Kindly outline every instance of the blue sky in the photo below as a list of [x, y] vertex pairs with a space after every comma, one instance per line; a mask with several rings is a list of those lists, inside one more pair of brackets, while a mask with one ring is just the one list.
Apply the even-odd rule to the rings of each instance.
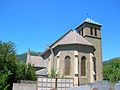
[[103, 60], [107, 60], [111, 58], [118, 57], [120, 56], [120, 1], [118, 0], [0, 0], [0, 40], [5, 41], [9, 41], [9, 40], [13, 42], [17, 45], [17, 53], [20, 54], [24, 52], [27, 52], [29, 48], [34, 51], [40, 51], [40, 52], [44, 51], [47, 47], [47, 46], [51, 44], [55, 41], [70, 29], [73, 29], [86, 19], [87, 17], [86, 13], [89, 13], [88, 18], [92, 19], [102, 24], [102, 38]]

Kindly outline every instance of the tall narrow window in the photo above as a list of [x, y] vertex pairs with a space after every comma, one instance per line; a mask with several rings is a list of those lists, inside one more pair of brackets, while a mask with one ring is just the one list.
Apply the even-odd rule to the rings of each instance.
[[86, 76], [86, 57], [84, 55], [81, 59], [81, 76]]
[[79, 30], [78, 34], [79, 32], [79, 35], [81, 35], [81, 31]]
[[83, 36], [83, 28], [81, 31], [81, 35]]
[[93, 28], [90, 28], [90, 34], [93, 35]]
[[93, 72], [94, 70], [93, 75], [95, 82], [96, 80], [96, 61], [95, 57], [92, 58], [93, 62]]
[[71, 57], [67, 56], [65, 58], [65, 65], [64, 70], [65, 70], [64, 74], [66, 75], [70, 75], [70, 58]]
[[94, 31], [96, 37], [97, 35], [97, 29], [95, 27]]

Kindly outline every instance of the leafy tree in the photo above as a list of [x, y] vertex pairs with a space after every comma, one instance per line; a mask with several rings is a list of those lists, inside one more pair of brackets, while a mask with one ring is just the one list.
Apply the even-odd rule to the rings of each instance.
[[10, 75], [9, 71], [8, 73], [4, 73], [0, 72], [0, 90], [7, 90], [7, 89], [9, 85], [7, 82], [8, 78], [9, 74]]
[[103, 67], [104, 65], [103, 70], [103, 74], [104, 80], [107, 80], [114, 83], [118, 82], [120, 79], [120, 58], [116, 58], [112, 59], [108, 61], [104, 62]]
[[4, 42], [0, 41], [0, 90], [12, 90], [12, 85], [13, 83], [18, 81], [22, 79], [27, 80], [34, 80], [36, 79], [35, 74], [35, 72], [32, 66], [28, 65], [28, 66], [19, 62], [18, 61], [16, 57], [17, 57], [15, 48], [15, 44], [10, 41], [8, 42]]
[[25, 63], [20, 63], [17, 65], [16, 78], [18, 82], [21, 80], [36, 80], [36, 76], [35, 71], [33, 67], [34, 66], [29, 65], [31, 64], [26, 65]]
[[[9, 87], [7, 88], [10, 89], [11, 89], [13, 81], [15, 81], [15, 77], [14, 79], [15, 75], [16, 67], [16, 55], [15, 44], [9, 41], [10, 42], [4, 42], [0, 41], [0, 72], [3, 72], [1, 74], [1, 78], [3, 76], [4, 77], [2, 82], [5, 82], [11, 86]], [[10, 72], [10, 76], [9, 74]]]
[[55, 78], [56, 76], [56, 71], [53, 67], [51, 70], [50, 76], [51, 78]]
[[36, 76], [35, 71], [33, 67], [33, 65], [32, 67], [29, 63], [27, 66], [27, 67], [26, 80], [36, 80]]

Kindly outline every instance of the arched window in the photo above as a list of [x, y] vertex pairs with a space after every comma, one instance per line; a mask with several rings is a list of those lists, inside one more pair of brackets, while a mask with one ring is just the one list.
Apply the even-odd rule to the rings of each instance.
[[81, 59], [81, 76], [86, 76], [86, 57], [84, 55]]
[[70, 75], [70, 57], [68, 56], [65, 57], [65, 61], [64, 74], [66, 75]]

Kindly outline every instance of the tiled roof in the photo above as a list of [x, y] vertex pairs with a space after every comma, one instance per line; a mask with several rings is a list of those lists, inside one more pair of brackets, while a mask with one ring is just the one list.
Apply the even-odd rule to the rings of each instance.
[[75, 28], [76, 29], [77, 29], [83, 25], [83, 24], [88, 23], [100, 26], [101, 27], [103, 25], [91, 19], [87, 18], [82, 22], [82, 23]]
[[50, 46], [53, 48], [59, 45], [63, 45], [74, 44], [79, 44], [86, 45], [93, 46], [93, 45], [80, 35], [75, 31], [72, 30], [68, 32], [68, 33], [58, 40], [52, 45]]
[[27, 55], [27, 63], [31, 63], [30, 64], [35, 66], [33, 67], [45, 67], [45, 63], [42, 57], [40, 56], [33, 56], [29, 55], [28, 57]]
[[86, 22], [98, 25], [102, 26], [101, 25], [101, 24], [92, 20], [92, 19], [87, 18], [83, 23]]
[[43, 69], [36, 71], [36, 75], [40, 75], [43, 76], [47, 75], [48, 72], [46, 68], [44, 69]]

